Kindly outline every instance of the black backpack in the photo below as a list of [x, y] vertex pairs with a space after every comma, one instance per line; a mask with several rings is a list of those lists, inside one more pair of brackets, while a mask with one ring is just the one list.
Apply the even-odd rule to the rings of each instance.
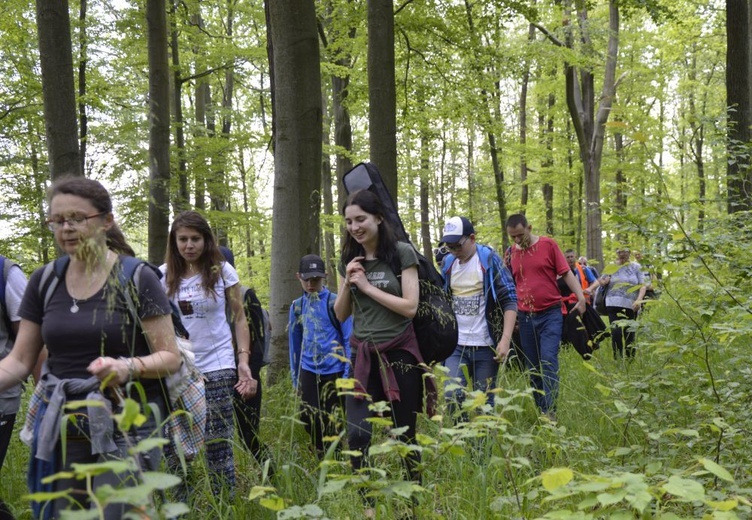
[[[386, 213], [385, 217], [389, 221], [399, 240], [410, 244], [418, 256], [419, 299], [418, 310], [412, 322], [421, 353], [426, 363], [441, 362], [450, 356], [457, 346], [458, 338], [458, 327], [451, 300], [443, 288], [443, 280], [433, 263], [422, 255], [409, 240], [392, 198], [384, 184], [378, 169], [372, 163], [360, 163], [343, 176], [343, 184], [348, 194], [359, 189], [366, 189], [377, 194], [383, 203]], [[394, 272], [399, 276], [399, 269]]]

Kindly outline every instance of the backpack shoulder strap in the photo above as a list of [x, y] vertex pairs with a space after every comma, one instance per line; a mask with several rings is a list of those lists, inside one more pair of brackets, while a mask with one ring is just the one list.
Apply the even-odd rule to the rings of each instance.
[[8, 272], [10, 268], [10, 264], [5, 257], [0, 255], [0, 265], [1, 263], [0, 272], [0, 303], [5, 310], [6, 306], [5, 302], [6, 282], [8, 277]]
[[337, 318], [334, 309], [334, 304], [331, 300], [332, 294], [330, 291], [327, 296], [327, 309], [329, 317], [331, 323], [339, 333], [341, 336], [342, 332], [341, 324]]
[[134, 322], [140, 326], [141, 322], [137, 304], [134, 298], [138, 293], [141, 272], [144, 266], [149, 265], [145, 262], [137, 258], [129, 256], [119, 255], [120, 267], [117, 273], [119, 285], [125, 298], [126, 304]]
[[60, 280], [64, 277], [70, 258], [66, 255], [55, 260], [47, 264], [44, 269], [40, 278], [39, 289], [39, 293], [43, 303], [43, 309], [46, 309], [52, 296], [58, 285]]

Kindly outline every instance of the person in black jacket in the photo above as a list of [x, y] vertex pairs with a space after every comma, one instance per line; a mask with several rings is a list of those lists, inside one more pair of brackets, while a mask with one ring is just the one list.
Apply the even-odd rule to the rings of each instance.
[[[263, 309], [254, 289], [242, 286], [241, 291], [242, 300], [251, 339], [251, 351], [249, 364], [253, 378], [258, 382], [256, 394], [248, 400], [243, 399], [237, 392], [234, 393], [233, 402], [237, 428], [243, 443], [259, 464], [263, 466], [266, 460], [271, 458], [267, 447], [261, 443], [259, 438], [261, 409], [263, 392], [260, 371], [263, 366], [264, 348], [267, 331], [264, 326]], [[218, 247], [228, 263], [234, 267], [234, 255], [230, 249], [224, 246]], [[273, 466], [269, 465], [269, 476], [273, 475]]]

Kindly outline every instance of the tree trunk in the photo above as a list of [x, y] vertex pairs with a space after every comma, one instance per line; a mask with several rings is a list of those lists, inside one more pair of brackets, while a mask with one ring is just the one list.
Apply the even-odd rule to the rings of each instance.
[[71, 32], [68, 0], [37, 0], [36, 5], [42, 87], [49, 167], [52, 180], [67, 175], [83, 176], [79, 145], [73, 67]]
[[752, 117], [750, 67], [749, 0], [726, 0], [726, 32], [727, 36], [726, 81], [727, 104], [729, 108], [728, 119], [728, 148], [729, 158], [727, 165], [728, 213], [752, 209], [752, 169], [748, 166], [749, 143], [752, 137], [751, 125]]
[[168, 237], [169, 219], [170, 144], [170, 108], [168, 42], [168, 37], [165, 0], [146, 0], [146, 16], [148, 37], [149, 87], [149, 169], [150, 173], [149, 192], [148, 255], [150, 262], [158, 264], [164, 261]]
[[[529, 194], [529, 188], [527, 182], [527, 173], [528, 169], [527, 162], [526, 145], [527, 139], [527, 108], [528, 88], [530, 76], [529, 63], [525, 63], [521, 86], [519, 111], [520, 127], [519, 132], [521, 153], [520, 154], [520, 174], [521, 196], [520, 206], [523, 211], [527, 207]], [[530, 23], [528, 34], [528, 43], [535, 41], [535, 27]], [[506, 224], [502, 222], [502, 227]]]
[[[323, 231], [323, 250], [321, 255], [325, 262], [327, 278], [327, 282], [330, 287], [338, 287], [337, 271], [335, 261], [337, 254], [334, 241], [334, 234], [330, 226], [326, 225]], [[332, 166], [329, 154], [322, 155], [321, 174], [322, 183], [321, 186], [323, 202], [323, 210], [325, 215], [336, 215], [333, 206]], [[325, 148], [330, 149], [330, 131], [332, 127], [332, 117], [329, 110], [329, 101], [326, 95], [322, 94], [322, 143]]]
[[87, 0], [80, 0], [79, 21], [79, 49], [78, 72], [78, 107], [80, 130], [80, 167], [83, 175], [86, 171], [86, 154], [88, 131], [88, 119], [86, 109], [86, 105], [83, 100], [85, 99], [87, 82], [86, 77], [88, 58], [88, 47], [86, 26], [87, 6]]
[[287, 374], [288, 366], [286, 323], [291, 302], [299, 295], [300, 287], [295, 277], [300, 257], [305, 254], [319, 253], [320, 175], [322, 150], [321, 145], [322, 117], [319, 48], [314, 1], [309, 0], [304, 2], [285, 2], [271, 1], [267, 3], [270, 21], [269, 28], [273, 42], [274, 110], [275, 123], [274, 148], [275, 165], [273, 213], [271, 300], [271, 319], [276, 325], [273, 330], [272, 360], [269, 373], [270, 384]]
[[398, 187], [396, 141], [396, 101], [394, 39], [394, 9], [392, 0], [368, 0], [368, 82], [369, 104], [369, 133], [370, 159], [378, 168], [386, 186], [396, 203], [398, 199]]
[[[602, 220], [600, 200], [600, 170], [605, 130], [616, 89], [615, 73], [619, 39], [619, 12], [617, 0], [609, 0], [609, 28], [608, 47], [601, 93], [597, 113], [595, 112], [594, 75], [591, 69], [585, 68], [578, 69], [570, 62], [565, 63], [566, 91], [567, 105], [578, 142], [585, 180], [587, 257], [596, 259], [601, 266], [603, 262], [602, 237]], [[565, 43], [558, 41], [551, 33], [545, 32], [546, 36], [556, 44], [574, 49], [574, 41], [570, 19], [571, 13], [568, 7], [564, 9], [563, 26], [565, 30]], [[581, 41], [584, 51], [590, 52], [589, 23], [587, 17], [587, 6], [583, 4], [578, 14], [578, 22], [581, 33]]]
[[176, 18], [179, 2], [173, 0], [172, 8], [171, 36], [170, 40], [173, 70], [173, 107], [175, 134], [175, 140], [178, 158], [178, 192], [174, 199], [173, 204], [176, 212], [189, 209], [189, 195], [187, 165], [185, 149], [185, 141], [184, 122], [182, 102], [182, 89], [183, 83], [180, 58], [179, 35]]

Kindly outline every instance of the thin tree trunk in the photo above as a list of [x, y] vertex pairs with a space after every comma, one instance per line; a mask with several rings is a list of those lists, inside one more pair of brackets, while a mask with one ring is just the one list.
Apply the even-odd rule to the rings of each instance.
[[163, 263], [168, 238], [169, 214], [170, 148], [170, 108], [168, 42], [165, 0], [146, 0], [146, 16], [148, 36], [149, 83], [149, 168], [150, 174], [149, 197], [148, 250], [149, 261], [153, 263]]
[[[528, 203], [529, 189], [527, 182], [527, 174], [528, 170], [526, 148], [527, 138], [527, 109], [528, 87], [530, 75], [529, 63], [525, 63], [521, 87], [519, 112], [520, 126], [519, 134], [520, 140], [520, 166], [521, 206], [522, 209], [526, 208]], [[528, 34], [528, 42], [533, 42], [535, 39], [535, 27], [530, 23]]]
[[185, 144], [184, 122], [182, 102], [182, 88], [183, 84], [180, 57], [180, 48], [178, 39], [179, 33], [176, 18], [179, 2], [173, 0], [172, 6], [171, 39], [170, 37], [173, 72], [173, 106], [175, 134], [175, 141], [177, 150], [178, 162], [177, 172], [178, 176], [178, 192], [174, 199], [173, 203], [176, 213], [189, 208], [189, 198], [188, 177]]
[[88, 121], [86, 109], [86, 105], [83, 100], [85, 99], [87, 86], [86, 75], [88, 60], [88, 48], [86, 24], [87, 8], [87, 0], [80, 0], [79, 21], [79, 34], [78, 91], [79, 97], [78, 105], [80, 132], [80, 167], [83, 175], [86, 171], [86, 155], [88, 132]]

